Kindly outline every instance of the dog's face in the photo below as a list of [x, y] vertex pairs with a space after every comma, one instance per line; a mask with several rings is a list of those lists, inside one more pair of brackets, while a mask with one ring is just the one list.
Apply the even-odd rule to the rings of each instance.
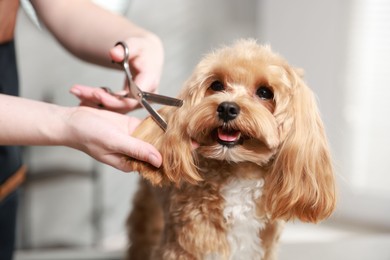
[[334, 207], [334, 188], [332, 167], [323, 127], [312, 92], [304, 83], [297, 71], [278, 55], [273, 53], [269, 47], [260, 46], [251, 40], [241, 40], [231, 47], [225, 47], [205, 57], [198, 65], [179, 96], [185, 102], [181, 108], [164, 107], [161, 112], [169, 124], [165, 134], [151, 119], [147, 119], [135, 135], [153, 144], [159, 149], [163, 157], [163, 165], [161, 169], [155, 169], [141, 162], [133, 162], [133, 167], [154, 184], [189, 182], [195, 184], [202, 180], [197, 167], [198, 160], [209, 159], [236, 163], [243, 162], [252, 162], [267, 171], [266, 180], [267, 205], [273, 216], [287, 219], [295, 217], [309, 221], [316, 221], [330, 214]]
[[231, 162], [239, 162], [248, 161], [262, 166], [268, 163], [277, 150], [281, 141], [279, 123], [276, 116], [279, 101], [287, 98], [292, 87], [287, 78], [287, 72], [281, 66], [279, 58], [272, 54], [268, 48], [259, 46], [252, 42], [247, 42], [232, 48], [226, 48], [208, 56], [199, 64], [195, 73], [188, 83], [187, 88], [182, 96], [185, 100], [183, 111], [186, 115], [182, 128], [191, 139], [197, 148], [195, 152], [204, 157]]

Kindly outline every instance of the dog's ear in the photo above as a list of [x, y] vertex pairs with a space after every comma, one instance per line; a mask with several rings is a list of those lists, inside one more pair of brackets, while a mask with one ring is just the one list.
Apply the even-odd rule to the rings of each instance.
[[290, 102], [284, 120], [288, 126], [281, 124], [280, 129], [280, 134], [284, 138], [276, 155], [267, 178], [268, 197], [266, 198], [267, 208], [271, 211], [273, 218], [291, 219], [298, 218], [303, 221], [310, 222], [316, 222], [329, 216], [333, 211], [335, 207], [335, 187], [333, 169], [328, 145], [322, 121], [320, 117], [314, 96], [311, 90], [307, 87], [302, 79], [294, 70], [290, 70], [293, 94], [290, 97]]
[[197, 170], [195, 163], [195, 155], [192, 151], [192, 143], [191, 139], [185, 131], [183, 124], [184, 120], [187, 116], [185, 112], [186, 108], [189, 104], [184, 103], [182, 107], [178, 108], [174, 107], [165, 107], [158, 112], [167, 120], [168, 127], [165, 133], [150, 117], [143, 121], [133, 134], [133, 136], [141, 139], [154, 145], [160, 152], [162, 156], [162, 167], [156, 168], [145, 162], [133, 160], [130, 163], [133, 170], [137, 171], [154, 185], [163, 185], [168, 183], [172, 183], [179, 185], [183, 182], [196, 183], [202, 180]]
[[[140, 124], [134, 132], [133, 135], [135, 137], [145, 141], [153, 145], [160, 151], [160, 149], [164, 132], [151, 117], [148, 117]], [[148, 180], [154, 185], [160, 185], [164, 182], [163, 173], [163, 166], [157, 168], [145, 162], [137, 160], [131, 159], [129, 162], [133, 171], [140, 172], [141, 176]]]

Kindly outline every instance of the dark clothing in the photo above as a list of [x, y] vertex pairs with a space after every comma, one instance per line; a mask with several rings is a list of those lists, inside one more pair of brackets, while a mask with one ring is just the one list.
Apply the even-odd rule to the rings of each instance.
[[16, 221], [16, 217], [18, 201], [18, 193], [15, 191], [12, 193], [2, 201], [0, 203], [0, 260], [9, 260], [13, 259], [13, 254], [15, 246]]
[[[14, 192], [0, 202], [0, 260], [11, 260], [13, 254], [15, 242], [16, 217], [17, 201], [17, 192]], [[11, 42], [0, 44], [0, 93], [17, 96], [18, 94], [18, 76], [17, 71], [15, 49], [14, 43], [12, 40]], [[22, 164], [20, 148], [13, 146], [0, 146], [0, 185], [4, 183], [8, 178], [20, 168]], [[0, 132], [1, 130], [1, 124], [0, 126]]]

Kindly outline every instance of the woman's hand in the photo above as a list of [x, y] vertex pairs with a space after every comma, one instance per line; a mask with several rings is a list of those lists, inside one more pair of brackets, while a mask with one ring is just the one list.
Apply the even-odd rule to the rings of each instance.
[[[145, 33], [144, 35], [131, 37], [125, 41], [129, 48], [129, 62], [135, 83], [144, 91], [151, 92], [156, 92], [160, 80], [163, 62], [163, 48], [160, 39], [152, 33]], [[90, 87], [78, 85], [76, 85], [71, 88], [70, 92], [80, 99], [80, 105], [94, 107], [98, 107], [121, 113], [126, 113], [140, 106], [135, 99], [125, 98], [121, 99], [111, 95], [101, 88]], [[123, 60], [124, 56], [124, 51], [122, 46], [119, 45], [112, 48], [109, 52], [110, 58], [114, 61], [119, 62]], [[127, 92], [128, 86], [125, 85], [124, 90], [117, 93], [118, 94], [123, 94]]]
[[133, 159], [141, 160], [149, 163], [156, 167], [160, 167], [162, 162], [161, 156], [157, 149], [150, 144], [136, 138], [130, 136], [141, 121], [136, 118], [107, 111], [84, 107], [76, 107], [69, 110], [65, 115], [65, 128], [63, 144], [82, 151], [99, 161], [112, 166], [122, 171], [128, 172], [132, 170], [129, 165], [129, 160]]

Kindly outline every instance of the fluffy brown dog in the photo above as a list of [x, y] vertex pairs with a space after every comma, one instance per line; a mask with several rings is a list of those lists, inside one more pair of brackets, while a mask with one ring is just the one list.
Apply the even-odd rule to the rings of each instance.
[[184, 102], [183, 107], [165, 107], [160, 111], [169, 124], [165, 134], [152, 119], [146, 119], [138, 129], [136, 136], [153, 144], [159, 149], [163, 157], [163, 165], [159, 170], [139, 161], [130, 161], [131, 165], [144, 176], [128, 223], [131, 243], [128, 255], [130, 259], [275, 259], [277, 243], [284, 221], [298, 219], [307, 222], [317, 222], [329, 216], [335, 208], [335, 189], [333, 171], [325, 133], [312, 92], [305, 84], [298, 72], [267, 46], [259, 46], [254, 40], [240, 40], [233, 46], [220, 49], [206, 56], [198, 65], [179, 96]]

